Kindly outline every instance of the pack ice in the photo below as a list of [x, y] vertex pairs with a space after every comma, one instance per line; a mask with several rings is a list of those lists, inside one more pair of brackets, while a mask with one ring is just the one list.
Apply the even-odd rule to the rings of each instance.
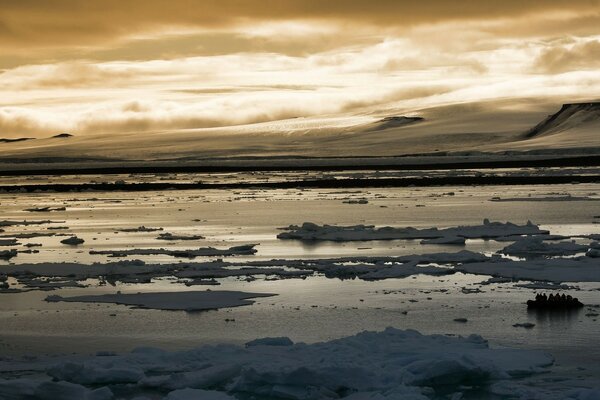
[[43, 374], [43, 378], [25, 378], [0, 381], [0, 392], [10, 399], [130, 399], [143, 394], [151, 398], [180, 399], [271, 399], [275, 400], [348, 399], [405, 399], [424, 400], [438, 397], [443, 393], [458, 394], [468, 385], [484, 390], [494, 384], [546, 371], [553, 362], [551, 355], [537, 351], [490, 347], [481, 336], [453, 337], [442, 335], [423, 335], [416, 331], [388, 328], [381, 332], [366, 331], [350, 337], [313, 344], [295, 343], [285, 337], [254, 341], [244, 347], [232, 345], [203, 346], [192, 350], [172, 352], [143, 347], [122, 355], [103, 354], [83, 359], [66, 356], [51, 366], [42, 361], [29, 363], [30, 368]]

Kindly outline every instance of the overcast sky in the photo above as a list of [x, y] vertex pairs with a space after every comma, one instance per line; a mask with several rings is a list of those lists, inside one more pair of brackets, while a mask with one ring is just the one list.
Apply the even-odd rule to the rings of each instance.
[[570, 100], [600, 98], [600, 2], [595, 0], [456, 0], [403, 1], [399, 0], [220, 0], [216, 1], [168, 0], [0, 0], [0, 136], [45, 136], [58, 132], [119, 134], [124, 132], [223, 126], [298, 117], [359, 114], [389, 109], [399, 110], [463, 102], [502, 99], [513, 97]]

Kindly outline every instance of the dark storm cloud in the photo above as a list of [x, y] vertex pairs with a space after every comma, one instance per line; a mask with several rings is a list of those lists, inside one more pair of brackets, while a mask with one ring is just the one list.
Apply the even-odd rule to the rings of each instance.
[[458, 2], [445, 0], [412, 1], [392, 0], [367, 1], [363, 0], [279, 0], [275, 1], [259, 0], [207, 0], [203, 1], [183, 0], [85, 0], [0, 0], [0, 43], [7, 45], [49, 46], [72, 45], [88, 45], [130, 34], [173, 26], [213, 28], [258, 21], [288, 20], [292, 19], [335, 20], [350, 24], [375, 24], [400, 27], [457, 20], [475, 20], [512, 17], [558, 11], [582, 14], [598, 14], [600, 3], [596, 0], [510, 0], [500, 1], [462, 0]]

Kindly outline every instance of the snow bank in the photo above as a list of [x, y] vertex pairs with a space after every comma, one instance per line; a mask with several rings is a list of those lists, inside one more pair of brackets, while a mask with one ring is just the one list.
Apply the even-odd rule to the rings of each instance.
[[275, 296], [275, 294], [263, 293], [250, 293], [235, 291], [208, 291], [165, 292], [122, 294], [121, 293], [100, 295], [76, 296], [72, 297], [48, 296], [45, 300], [49, 302], [81, 302], [104, 303], [113, 303], [151, 309], [195, 311], [209, 310], [230, 307], [236, 307], [245, 305], [249, 305], [255, 303], [249, 298], [266, 297]]
[[376, 228], [372, 225], [339, 226], [325, 225], [321, 226], [310, 222], [305, 222], [301, 226], [291, 225], [282, 229], [287, 230], [276, 236], [280, 239], [293, 239], [311, 241], [321, 240], [338, 241], [394, 240], [399, 239], [441, 239], [445, 242], [453, 241], [457, 242], [462, 238], [493, 238], [517, 235], [529, 235], [548, 234], [548, 231], [540, 230], [538, 226], [533, 224], [529, 221], [524, 225], [518, 225], [511, 223], [491, 222], [486, 219], [482, 225], [472, 226], [461, 226], [443, 229], [433, 228], [418, 229], [411, 227], [400, 228], [388, 227]]
[[[356, 335], [323, 343], [278, 345], [283, 339], [245, 347], [230, 345], [206, 346], [187, 351], [169, 352], [148, 348], [137, 349], [125, 355], [97, 356], [75, 361], [67, 359], [45, 369], [45, 375], [56, 380], [53, 384], [81, 388], [80, 393], [54, 398], [75, 399], [90, 398], [95, 393], [107, 395], [116, 387], [125, 383], [131, 396], [142, 392], [150, 398], [181, 399], [229, 399], [234, 397], [278, 400], [345, 399], [350, 400], [373, 399], [430, 399], [437, 390], [449, 393], [461, 392], [467, 386], [479, 387], [484, 391], [495, 383], [512, 382], [514, 378], [546, 371], [553, 361], [550, 355], [538, 351], [490, 348], [481, 336], [453, 337], [442, 335], [423, 335], [415, 331], [388, 328], [381, 332], [363, 332]], [[37, 391], [45, 384], [31, 380], [9, 381], [0, 381], [0, 392], [6, 393], [7, 387], [15, 398], [24, 397]]]

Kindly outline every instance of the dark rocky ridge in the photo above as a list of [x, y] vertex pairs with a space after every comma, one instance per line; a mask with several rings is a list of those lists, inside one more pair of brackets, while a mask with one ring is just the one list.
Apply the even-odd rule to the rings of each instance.
[[425, 120], [421, 117], [394, 116], [390, 116], [382, 119], [378, 121], [374, 127], [369, 130], [374, 131], [383, 130], [392, 128], [404, 126], [416, 123]]
[[68, 138], [73, 137], [73, 135], [68, 133], [63, 133], [59, 134], [52, 136], [52, 138]]
[[29, 140], [33, 140], [35, 138], [22, 137], [24, 138], [0, 138], [0, 143], [9, 143], [25, 141]]
[[549, 116], [527, 132], [525, 135], [526, 138], [531, 138], [546, 134], [560, 132], [572, 128], [583, 125], [587, 123], [600, 120], [600, 102], [588, 102], [584, 103], [572, 103], [564, 104], [558, 112]]

